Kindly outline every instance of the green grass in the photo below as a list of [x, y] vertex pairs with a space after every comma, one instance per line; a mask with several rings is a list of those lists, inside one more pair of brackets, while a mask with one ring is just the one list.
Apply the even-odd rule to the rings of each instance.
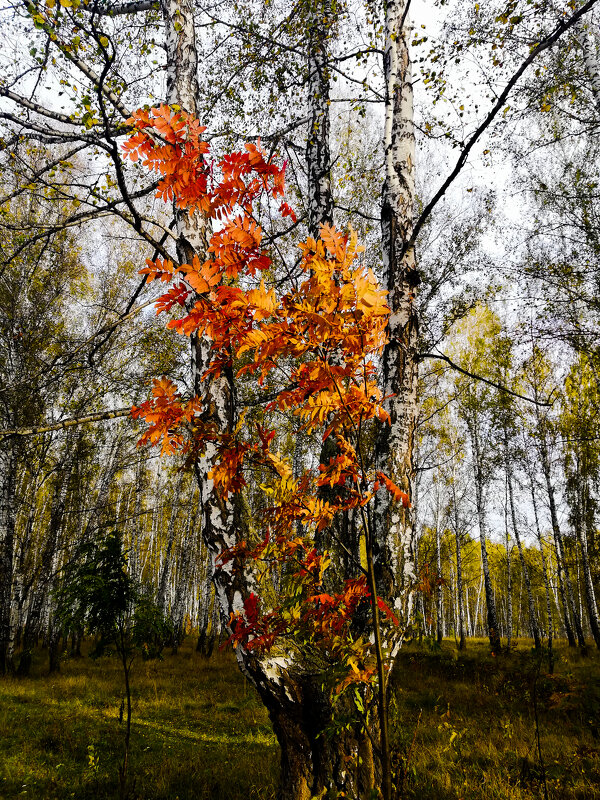
[[[403, 797], [433, 800], [464, 798], [531, 800], [544, 797], [542, 773], [536, 745], [533, 696], [537, 698], [540, 738], [550, 799], [600, 798], [600, 657], [594, 650], [586, 659], [564, 647], [559, 650], [554, 674], [550, 677], [525, 642], [509, 655], [493, 658], [485, 641], [471, 642], [465, 654], [458, 654], [450, 641], [437, 651], [411, 644], [402, 651], [392, 699], [394, 756], [397, 771], [403, 778]], [[208, 663], [194, 652], [190, 639], [177, 656], [165, 655], [163, 662], [135, 662], [132, 682], [134, 701], [130, 772], [131, 800], [275, 800], [279, 753], [265, 710], [238, 670], [230, 653], [216, 653]], [[118, 797], [117, 768], [121, 758], [124, 726], [118, 722], [123, 682], [116, 659], [66, 659], [59, 675], [47, 676], [45, 654], [38, 653], [31, 678], [0, 680], [0, 799], [28, 797], [43, 800], [103, 800]]]
[[[273, 800], [277, 783], [279, 752], [266, 712], [239, 672], [230, 654], [216, 653], [208, 663], [193, 651], [191, 639], [177, 656], [165, 655], [164, 661], [135, 662], [132, 675], [133, 713], [130, 765], [131, 797], [149, 800], [222, 798], [226, 800]], [[45, 664], [36, 663], [30, 680], [7, 679], [0, 681], [0, 799], [16, 798], [99, 800], [118, 797], [118, 765], [122, 756], [124, 725], [118, 722], [122, 693], [122, 676], [116, 659], [104, 658], [94, 661], [86, 657], [64, 661], [60, 675], [44, 675]]]

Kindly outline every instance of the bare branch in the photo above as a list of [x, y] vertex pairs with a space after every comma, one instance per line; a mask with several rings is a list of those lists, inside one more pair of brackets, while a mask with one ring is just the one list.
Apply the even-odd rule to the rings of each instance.
[[132, 2], [128, 2], [116, 4], [109, 3], [105, 6], [98, 4], [94, 9], [94, 13], [107, 16], [114, 16], [141, 13], [146, 11], [159, 9], [159, 4], [158, 0], [135, 0]]
[[444, 197], [445, 193], [460, 173], [467, 160], [472, 149], [500, 112], [504, 108], [509, 95], [527, 69], [541, 53], [550, 48], [560, 39], [562, 35], [577, 23], [579, 19], [594, 7], [598, 0], [589, 0], [580, 9], [573, 13], [570, 18], [559, 23], [550, 35], [531, 48], [528, 56], [513, 74], [486, 117], [481, 123], [464, 146], [454, 167], [438, 190], [426, 206], [416, 222], [411, 237], [404, 243], [400, 256], [399, 261], [414, 247], [417, 238], [423, 226], [440, 200]]
[[499, 383], [465, 369], [454, 362], [447, 356], [443, 354], [429, 353], [424, 353], [419, 355], [419, 359], [437, 359], [445, 362], [454, 370], [477, 381], [482, 382], [502, 392], [538, 406], [549, 407], [553, 404], [549, 402], [540, 401], [520, 394]]
[[70, 125], [79, 126], [82, 124], [80, 120], [75, 120], [68, 116], [59, 112], [52, 111], [39, 104], [4, 87], [0, 86], [0, 96], [4, 96], [11, 100], [20, 106], [41, 115], [62, 123]]
[[126, 407], [103, 412], [99, 412], [80, 417], [63, 420], [57, 423], [43, 425], [27, 428], [20, 428], [9, 430], [0, 430], [0, 437], [17, 436], [28, 436], [61, 430], [89, 423], [103, 421], [128, 416], [131, 411], [131, 407]]

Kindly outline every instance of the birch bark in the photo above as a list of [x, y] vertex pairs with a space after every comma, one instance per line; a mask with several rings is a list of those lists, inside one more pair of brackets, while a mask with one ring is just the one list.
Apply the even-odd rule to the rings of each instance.
[[314, 238], [318, 239], [321, 225], [333, 223], [333, 200], [331, 188], [330, 123], [330, 72], [328, 60], [328, 43], [329, 31], [332, 21], [330, 0], [316, 0], [309, 9], [307, 57], [308, 79], [308, 95], [309, 117], [306, 150], [306, 158], [308, 181], [308, 233]]
[[[452, 496], [453, 504], [455, 537], [456, 547], [456, 571], [457, 593], [459, 640], [458, 650], [464, 650], [466, 646], [464, 611], [463, 575], [462, 560], [462, 551], [461, 534], [458, 505], [456, 496], [455, 479], [453, 475], [452, 490], [453, 494]], [[468, 613], [468, 597], [467, 599], [467, 615]]]
[[52, 584], [55, 579], [57, 558], [62, 536], [68, 493], [70, 487], [71, 477], [75, 467], [75, 450], [71, 436], [67, 435], [65, 445], [65, 458], [57, 471], [57, 478], [52, 497], [48, 529], [42, 550], [38, 570], [38, 576], [24, 631], [23, 645], [17, 673], [22, 676], [28, 675], [31, 667], [33, 648], [41, 630], [43, 609], [47, 602]]
[[509, 450], [508, 431], [505, 427], [504, 432], [505, 466], [508, 495], [513, 533], [516, 541], [522, 570], [523, 579], [525, 583], [528, 600], [530, 627], [536, 649], [540, 648], [541, 644], [539, 627], [535, 609], [529, 569], [525, 560], [517, 519], [514, 496], [513, 478], [511, 462]]
[[[287, 654], [262, 660], [238, 647], [236, 653], [241, 668], [255, 685], [270, 715], [281, 749], [281, 799], [286, 800], [307, 800], [330, 789], [356, 794], [363, 786], [347, 767], [348, 755], [358, 758], [359, 743], [354, 732], [330, 739], [320, 735], [332, 723], [332, 706], [322, 690], [320, 678], [304, 664]], [[244, 504], [239, 500], [222, 502], [218, 497], [208, 476], [214, 454], [208, 447], [205, 456], [195, 466], [201, 496], [203, 536], [208, 548], [216, 595], [223, 619], [229, 619], [231, 612], [241, 609], [243, 600], [255, 587], [251, 575], [234, 569], [232, 562], [217, 567], [217, 556], [244, 536], [246, 525]], [[165, 25], [168, 67], [167, 84], [167, 101], [195, 114], [200, 90], [197, 78], [197, 59], [191, 0], [160, 0]], [[307, 144], [307, 152], [315, 160], [308, 172], [319, 177], [311, 196], [312, 225], [328, 220], [332, 212], [328, 178], [329, 162], [328, 143], [325, 137], [329, 126], [327, 95], [324, 82], [328, 79], [324, 57], [326, 32], [320, 33], [316, 25], [312, 35], [318, 46], [310, 58], [313, 65], [313, 123], [314, 143]], [[236, 402], [232, 371], [207, 383], [199, 380], [210, 357], [210, 342], [202, 337], [192, 341], [192, 360], [195, 392], [203, 399], [205, 416], [222, 431], [232, 431], [236, 423]], [[178, 258], [188, 264], [195, 253], [202, 259], [206, 249], [207, 222], [198, 215], [176, 212]], [[328, 9], [328, 0], [324, 0], [323, 8]]]
[[[546, 559], [540, 527], [533, 473], [529, 472], [528, 474], [530, 486], [530, 491], [534, 513], [536, 535], [539, 543], [546, 598], [546, 607], [548, 623], [548, 645], [549, 667], [552, 673], [554, 660], [553, 655], [553, 643], [554, 625], [552, 613], [551, 598], [551, 590]], [[574, 640], [571, 628], [569, 622], [569, 643]]]
[[538, 444], [548, 499], [552, 528], [556, 551], [559, 579], [563, 603], [565, 610], [565, 620], [567, 620], [567, 609], [570, 609], [577, 639], [578, 646], [584, 651], [586, 646], [580, 616], [576, 606], [568, 565], [565, 560], [562, 536], [558, 519], [554, 489], [551, 476], [550, 459], [544, 424], [537, 406], [536, 411], [538, 422]]
[[[390, 422], [382, 426], [376, 445], [376, 463], [412, 500], [414, 479], [413, 448], [417, 406], [417, 314], [415, 306], [415, 289], [419, 281], [416, 266], [414, 248], [404, 249], [412, 236], [415, 198], [415, 152], [412, 75], [409, 49], [408, 0], [388, 0], [385, 5], [385, 49], [384, 54], [385, 106], [384, 146], [385, 150], [385, 179], [383, 188], [382, 211], [383, 284], [388, 291], [388, 304], [391, 311], [388, 334], [389, 341], [383, 355], [383, 382]], [[414, 580], [413, 546], [414, 528], [414, 510], [392, 500], [386, 492], [379, 491], [374, 512], [376, 538], [376, 570], [378, 586], [384, 596], [395, 597], [396, 608], [408, 619], [412, 603], [411, 586]]]

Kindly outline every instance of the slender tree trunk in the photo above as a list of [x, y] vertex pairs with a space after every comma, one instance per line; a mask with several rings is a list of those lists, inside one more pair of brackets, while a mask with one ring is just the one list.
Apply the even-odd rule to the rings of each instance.
[[466, 647], [464, 608], [463, 575], [462, 562], [462, 551], [460, 531], [458, 520], [458, 511], [456, 507], [456, 498], [454, 498], [455, 508], [455, 531], [456, 553], [456, 576], [457, 598], [458, 622], [458, 649], [463, 651]]
[[171, 511], [167, 531], [167, 539], [165, 551], [163, 557], [157, 594], [157, 604], [162, 611], [163, 615], [166, 615], [168, 609], [167, 596], [167, 587], [171, 573], [171, 567], [173, 552], [173, 547], [175, 539], [178, 513], [180, 509], [180, 499], [184, 473], [180, 472], [174, 487], [171, 497]]
[[482, 461], [483, 455], [480, 451], [479, 435], [475, 423], [471, 422], [468, 427], [471, 439], [473, 454], [473, 466], [475, 486], [476, 505], [479, 527], [482, 569], [486, 598], [488, 635], [493, 652], [499, 652], [501, 648], [501, 642], [495, 601], [487, 550], [483, 470]]
[[5, 674], [13, 671], [14, 667], [11, 655], [14, 632], [12, 628], [12, 601], [15, 537], [16, 495], [16, 471], [17, 467], [16, 446], [13, 439], [9, 438], [0, 443], [0, 674]]
[[505, 429], [505, 467], [512, 526], [513, 532], [517, 546], [522, 570], [522, 574], [526, 589], [528, 600], [530, 627], [536, 649], [541, 648], [541, 642], [538, 622], [535, 609], [529, 569], [525, 560], [517, 521], [512, 478], [512, 470], [510, 462], [507, 431]]
[[[388, 303], [391, 312], [387, 343], [383, 356], [383, 385], [390, 422], [382, 425], [376, 446], [376, 465], [407, 494], [412, 504], [414, 477], [413, 451], [417, 406], [417, 346], [418, 326], [414, 292], [419, 281], [416, 265], [414, 248], [405, 249], [412, 235], [415, 198], [414, 170], [415, 156], [412, 73], [409, 53], [408, 0], [388, 0], [385, 5], [385, 39], [384, 74], [386, 87], [384, 148], [385, 158], [385, 178], [382, 207], [383, 283], [388, 292]], [[393, 500], [387, 491], [381, 489], [377, 496], [374, 513], [376, 537], [375, 556], [377, 582], [383, 595], [396, 598], [396, 606], [406, 621], [409, 617], [413, 598], [410, 588], [414, 580], [413, 549], [414, 545], [414, 508], [404, 508], [401, 502]]]
[[559, 576], [563, 576], [564, 584], [563, 604], [566, 596], [574, 624], [578, 644], [582, 651], [586, 649], [585, 639], [581, 623], [581, 619], [576, 606], [567, 562], [565, 560], [563, 542], [558, 519], [554, 491], [551, 478], [550, 462], [547, 443], [545, 437], [545, 432], [542, 430], [538, 412], [538, 439], [543, 470], [547, 492], [553, 533], [555, 543]]
[[580, 501], [580, 516], [576, 528], [577, 536], [581, 550], [581, 557], [587, 609], [591, 632], [597, 647], [600, 649], [600, 625], [598, 617], [598, 612], [588, 553], [586, 522], [588, 518], [587, 507], [589, 495], [589, 488], [586, 477], [578, 474], [578, 482]]
[[505, 528], [505, 544], [507, 563], [507, 603], [506, 614], [507, 624], [506, 628], [507, 642], [507, 648], [509, 651], [512, 645], [513, 625], [512, 587], [512, 564], [510, 540], [508, 526], [506, 523]]
[[[439, 581], [436, 588], [436, 638], [438, 645], [441, 645], [443, 638], [443, 589], [442, 585]], [[441, 544], [440, 527], [439, 522], [436, 522], [436, 547], [437, 569], [438, 578], [439, 576], [440, 578], [442, 569], [441, 560]]]
[[[551, 590], [547, 565], [539, 522], [535, 489], [533, 474], [529, 472], [530, 485], [530, 489], [536, 529], [536, 533], [539, 545], [542, 564], [542, 568], [546, 599], [546, 607], [548, 622], [548, 648], [549, 670], [552, 674], [554, 665], [553, 646], [553, 634], [554, 630], [552, 609], [551, 604]], [[572, 639], [573, 635], [569, 625], [570, 635]], [[575, 643], [573, 638], [573, 646]]]
[[145, 476], [144, 461], [140, 456], [136, 464], [134, 493], [135, 491], [134, 510], [134, 517], [131, 524], [131, 540], [129, 556], [129, 571], [134, 582], [140, 582], [141, 578], [141, 565], [140, 550], [142, 535], [142, 515], [144, 508], [144, 480]]
[[55, 578], [55, 565], [57, 561], [57, 551], [60, 544], [70, 480], [74, 467], [75, 451], [72, 445], [71, 437], [67, 436], [65, 447], [66, 459], [59, 470], [59, 477], [53, 491], [47, 536], [41, 554], [36, 585], [25, 628], [23, 640], [23, 647], [19, 663], [18, 672], [21, 676], [29, 675], [33, 650], [41, 629], [42, 611], [47, 600], [52, 582]]

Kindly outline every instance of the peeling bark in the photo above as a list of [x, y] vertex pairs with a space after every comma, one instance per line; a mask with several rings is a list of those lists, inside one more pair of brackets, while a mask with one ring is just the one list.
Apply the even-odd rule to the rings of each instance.
[[[408, 42], [409, 32], [405, 17], [408, 10], [408, 0], [389, 0], [386, 4], [384, 70], [386, 86], [384, 141], [385, 155], [385, 176], [382, 211], [383, 283], [388, 292], [388, 303], [391, 312], [388, 333], [389, 341], [383, 353], [383, 385], [390, 422], [381, 426], [376, 446], [376, 463], [408, 496], [412, 503], [414, 477], [413, 448], [417, 406], [417, 313], [415, 307], [415, 289], [419, 282], [413, 247], [403, 255], [404, 246], [412, 237], [415, 194], [415, 153], [412, 76]], [[384, 489], [377, 494], [374, 514], [376, 537], [375, 561], [378, 586], [385, 596], [396, 597], [396, 607], [408, 620], [411, 606], [411, 586], [415, 579], [413, 557], [414, 510], [394, 501]]]
[[308, 233], [315, 239], [319, 237], [320, 229], [323, 224], [333, 224], [333, 201], [331, 187], [331, 161], [329, 141], [330, 133], [330, 73], [328, 61], [327, 45], [330, 27], [332, 23], [330, 0], [317, 0], [311, 7], [308, 28], [307, 64], [308, 72], [308, 98], [309, 114], [306, 151], [306, 159], [308, 179]]

